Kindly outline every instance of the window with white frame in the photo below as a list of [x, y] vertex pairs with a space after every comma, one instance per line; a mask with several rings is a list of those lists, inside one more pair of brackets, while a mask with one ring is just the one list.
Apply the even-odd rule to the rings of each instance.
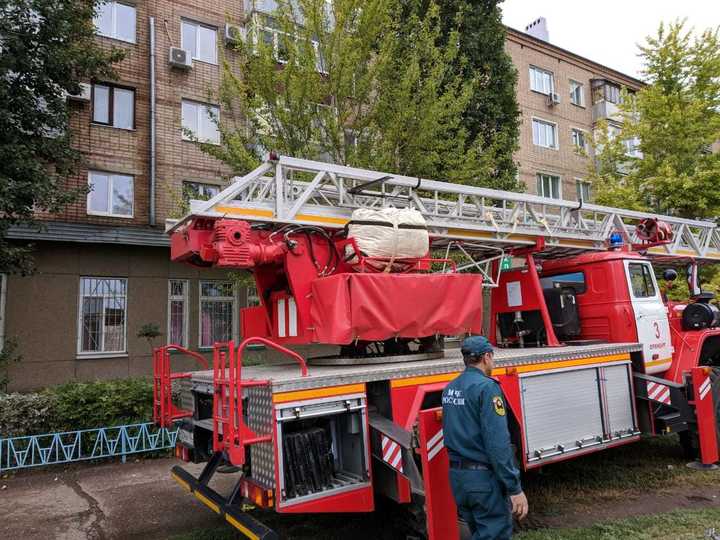
[[214, 343], [229, 341], [235, 335], [236, 319], [236, 298], [235, 289], [231, 281], [199, 281], [200, 293], [200, 315], [199, 319], [200, 326], [199, 347], [212, 347]]
[[94, 84], [92, 92], [93, 114], [93, 122], [123, 129], [134, 129], [135, 104], [135, 91], [129, 88], [125, 88], [104, 84]]
[[557, 127], [555, 123], [544, 121], [539, 119], [533, 118], [532, 123], [533, 144], [546, 148], [554, 149], [558, 149], [557, 131]]
[[182, 115], [183, 139], [188, 140], [195, 138], [202, 142], [220, 144], [220, 134], [217, 123], [219, 119], [219, 108], [218, 106], [187, 100], [182, 100]]
[[581, 179], [576, 179], [577, 200], [585, 203], [590, 202], [591, 196], [591, 182]]
[[640, 149], [640, 137], [632, 137], [623, 141], [626, 151], [625, 152], [627, 156], [635, 158], [642, 158], [643, 155]]
[[126, 353], [126, 321], [127, 279], [123, 278], [91, 277], [80, 277], [79, 305], [78, 354]]
[[110, 0], [98, 5], [94, 20], [94, 24], [96, 29], [96, 33], [102, 36], [108, 37], [132, 43], [136, 43], [136, 10], [135, 6], [129, 3]]
[[196, 60], [213, 64], [217, 64], [217, 28], [186, 20], [182, 20], [181, 25], [181, 48], [188, 51], [193, 59]]
[[168, 343], [188, 347], [188, 281], [180, 279], [170, 279], [168, 282]]
[[98, 215], [129, 218], [133, 216], [134, 196], [134, 176], [98, 171], [88, 171], [89, 190], [87, 197], [87, 213], [91, 215]]
[[531, 65], [529, 69], [530, 81], [530, 86], [531, 90], [544, 94], [550, 94], [554, 92], [554, 82], [553, 73]]
[[578, 150], [587, 151], [587, 146], [588, 142], [587, 138], [587, 134], [585, 131], [575, 128], [571, 128], [571, 137], [573, 146]]
[[577, 81], [571, 79], [569, 82], [570, 84], [570, 99], [571, 103], [578, 106], [583, 107], [585, 106], [584, 85]]
[[560, 176], [542, 173], [537, 174], [537, 191], [538, 195], [545, 197], [557, 199], [561, 199], [561, 187]]
[[183, 181], [183, 198], [185, 202], [192, 200], [208, 200], [220, 193], [221, 188], [218, 185], [192, 181]]

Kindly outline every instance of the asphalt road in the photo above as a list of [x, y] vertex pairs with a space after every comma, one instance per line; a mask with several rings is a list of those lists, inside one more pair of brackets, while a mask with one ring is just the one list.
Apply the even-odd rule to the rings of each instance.
[[[28, 540], [53, 539], [71, 540], [80, 539], [159, 539], [198, 528], [219, 526], [223, 521], [178, 486], [169, 475], [170, 468], [178, 462], [169, 458], [137, 462], [76, 466], [67, 470], [53, 469], [35, 472], [24, 472], [14, 477], [0, 479], [0, 538]], [[217, 475], [212, 484], [223, 494], [232, 489], [233, 475]], [[187, 468], [197, 474], [202, 466], [185, 464]]]

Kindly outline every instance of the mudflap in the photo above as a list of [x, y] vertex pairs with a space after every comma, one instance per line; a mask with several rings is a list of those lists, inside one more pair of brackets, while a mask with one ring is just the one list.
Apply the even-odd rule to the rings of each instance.
[[[174, 466], [171, 471], [171, 476], [183, 489], [192, 494], [205, 505], [223, 518], [247, 538], [253, 540], [279, 540], [279, 536], [272, 530], [242, 510], [239, 503], [238, 489], [234, 490], [229, 498], [225, 498], [207, 485], [209, 479], [217, 465], [213, 466], [212, 459], [201, 475], [200, 479], [196, 478], [180, 466]], [[208, 467], [213, 467], [208, 475]]]
[[423, 410], [419, 412], [419, 447], [422, 463], [424, 489], [425, 495], [427, 522], [428, 540], [452, 540], [460, 538], [457, 516], [457, 510], [452, 493], [449, 478], [449, 464], [447, 452], [444, 446], [444, 439], [442, 427], [442, 408], [438, 408]]

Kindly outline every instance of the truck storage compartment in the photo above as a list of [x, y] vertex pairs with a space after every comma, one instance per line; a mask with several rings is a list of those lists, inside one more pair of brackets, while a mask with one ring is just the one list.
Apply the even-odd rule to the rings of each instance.
[[278, 455], [280, 465], [279, 478], [280, 505], [288, 505], [324, 497], [369, 484], [366, 410], [364, 396], [328, 402], [286, 407], [277, 410], [279, 448]]

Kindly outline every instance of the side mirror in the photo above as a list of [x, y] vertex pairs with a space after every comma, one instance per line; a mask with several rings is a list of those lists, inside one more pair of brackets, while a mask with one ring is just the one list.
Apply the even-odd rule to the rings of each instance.
[[668, 268], [670, 269], [666, 269], [663, 273], [663, 278], [666, 282], [667, 281], [671, 282], [677, 279], [678, 275], [678, 273], [673, 269]]

